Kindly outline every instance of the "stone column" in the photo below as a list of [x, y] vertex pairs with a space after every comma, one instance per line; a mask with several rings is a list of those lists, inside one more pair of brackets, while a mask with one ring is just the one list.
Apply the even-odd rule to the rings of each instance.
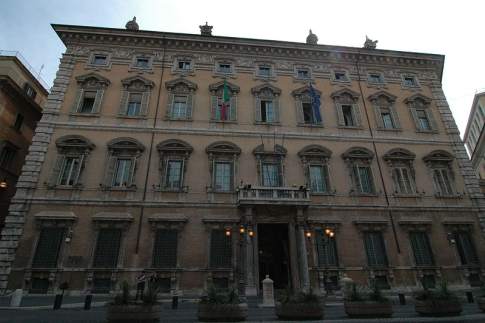
[[17, 183], [17, 191], [11, 202], [9, 209], [9, 213], [5, 219], [5, 225], [1, 233], [0, 248], [0, 294], [5, 293], [12, 264], [14, 261], [17, 247], [24, 228], [25, 218], [29, 212], [33, 193], [38, 184], [40, 172], [54, 131], [54, 127], [68, 86], [70, 81], [75, 61], [72, 50], [69, 46], [61, 59], [58, 71], [46, 103], [41, 120], [38, 122], [29, 152], [25, 159], [25, 163], [22, 168], [22, 172]]
[[303, 209], [299, 208], [297, 211], [297, 235], [299, 266], [299, 274], [301, 282], [301, 287], [303, 291], [308, 292], [310, 288], [310, 284], [308, 264], [308, 260], [304, 230], [304, 222], [305, 224], [304, 218]]
[[295, 225], [294, 221], [290, 221], [288, 225], [289, 245], [290, 268], [291, 272], [292, 284], [293, 289], [296, 290], [300, 288], [300, 284], [298, 264], [298, 260], [297, 243], [296, 238]]
[[246, 235], [246, 296], [257, 296], [257, 288], [255, 278], [255, 271], [257, 267], [255, 263], [255, 259], [254, 254], [255, 251], [253, 241], [254, 238], [252, 238], [248, 235]]

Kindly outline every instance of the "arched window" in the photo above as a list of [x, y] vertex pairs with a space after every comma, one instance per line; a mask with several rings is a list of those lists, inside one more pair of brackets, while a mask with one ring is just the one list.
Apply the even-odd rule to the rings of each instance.
[[76, 79], [78, 86], [74, 103], [71, 109], [71, 113], [88, 114], [99, 114], [101, 106], [105, 89], [110, 85], [110, 81], [104, 77], [95, 73], [90, 73], [88, 74], [76, 77]]
[[211, 94], [211, 112], [210, 119], [213, 121], [237, 121], [237, 95], [241, 89], [238, 86], [224, 80], [209, 86], [209, 90]]
[[329, 194], [331, 191], [329, 175], [328, 162], [331, 155], [331, 151], [319, 145], [311, 145], [302, 149], [298, 154], [303, 165], [307, 182], [312, 194], [324, 193]]
[[172, 120], [191, 120], [193, 111], [193, 98], [194, 94], [197, 89], [197, 85], [194, 83], [183, 78], [179, 78], [165, 83], [168, 91], [167, 112], [167, 119]]
[[171, 139], [172, 140], [167, 140], [157, 145], [157, 149], [160, 156], [160, 190], [165, 191], [186, 192], [188, 188], [184, 184], [185, 173], [187, 168], [187, 162], [193, 149], [189, 144], [181, 140]]
[[346, 151], [342, 156], [348, 167], [350, 173], [352, 184], [352, 189], [351, 193], [359, 195], [372, 195], [376, 194], [375, 186], [371, 166], [372, 161], [374, 154], [366, 148], [360, 147], [355, 147]]
[[405, 149], [400, 148], [396, 148], [391, 150], [384, 155], [383, 158], [387, 163], [391, 172], [394, 188], [394, 193], [398, 195], [411, 195], [416, 194], [415, 177], [415, 173], [413, 165], [415, 157], [415, 154]]
[[211, 177], [211, 181], [210, 190], [214, 192], [230, 192], [234, 191], [237, 171], [237, 161], [241, 151], [239, 147], [232, 143], [228, 142], [217, 142], [208, 146], [206, 149], [209, 159], [209, 165]]
[[120, 110], [119, 112], [120, 116], [135, 117], [146, 116], [148, 109], [151, 91], [154, 85], [152, 81], [146, 79], [139, 76], [134, 76], [121, 81], [123, 86], [120, 105]]
[[280, 122], [279, 99], [281, 93], [281, 89], [277, 88], [270, 84], [262, 84], [251, 89], [251, 93], [255, 96], [255, 122], [261, 124], [271, 124]]

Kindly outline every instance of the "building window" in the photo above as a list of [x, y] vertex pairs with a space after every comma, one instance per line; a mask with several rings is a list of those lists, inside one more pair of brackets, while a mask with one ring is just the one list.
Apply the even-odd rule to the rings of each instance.
[[297, 68], [296, 71], [296, 78], [299, 79], [310, 79], [310, 70], [306, 68]]
[[327, 192], [329, 191], [328, 178], [328, 170], [326, 165], [310, 165], [309, 167], [310, 183], [310, 188], [312, 192], [317, 193], [322, 193]]
[[411, 177], [409, 169], [406, 167], [394, 167], [392, 170], [392, 178], [394, 183], [395, 191], [400, 194], [413, 194], [415, 193], [414, 182]]
[[231, 74], [232, 72], [232, 64], [230, 63], [218, 63], [217, 66], [217, 72], [224, 74]]
[[31, 85], [27, 83], [25, 83], [24, 86], [24, 91], [26, 95], [32, 99], [35, 99], [37, 93]]
[[232, 268], [232, 246], [231, 235], [226, 235], [225, 230], [219, 229], [211, 229], [210, 246], [210, 268]]
[[265, 77], [271, 77], [272, 75], [272, 71], [270, 66], [264, 65], [259, 65], [258, 67], [257, 74], [258, 76]]
[[335, 92], [330, 95], [334, 101], [337, 113], [337, 118], [339, 127], [343, 127], [354, 128], [360, 127], [361, 123], [360, 114], [357, 102], [359, 95], [355, 92], [351, 91], [347, 89], [343, 89]]
[[430, 266], [434, 264], [433, 254], [427, 232], [415, 231], [417, 232], [410, 232], [409, 235], [416, 265], [419, 266]]
[[253, 153], [256, 157], [258, 165], [257, 168], [260, 180], [260, 185], [267, 187], [279, 187], [284, 185], [283, 170], [283, 161], [286, 154], [286, 149], [280, 145], [276, 144], [273, 151], [265, 151], [263, 145], [260, 145], [254, 149]]
[[318, 258], [318, 267], [338, 267], [338, 257], [336, 241], [334, 237], [329, 237], [320, 229], [315, 230], [315, 236]]
[[95, 54], [94, 56], [93, 54], [92, 62], [90, 62], [94, 65], [102, 65], [104, 66], [108, 64], [108, 56], [106, 55], [99, 54]]
[[419, 129], [424, 130], [431, 130], [431, 128], [430, 123], [425, 110], [416, 110], [416, 115]]
[[434, 118], [432, 112], [432, 110], [430, 105], [432, 101], [428, 98], [418, 94], [409, 98], [404, 101], [408, 107], [415, 124], [416, 130], [419, 132], [436, 132], [438, 129]]
[[263, 85], [252, 88], [251, 90], [255, 98], [256, 105], [255, 109], [256, 123], [275, 123], [279, 122], [279, 97], [281, 90], [271, 85], [267, 84], [263, 84]]
[[342, 156], [348, 167], [350, 171], [352, 183], [352, 192], [355, 194], [375, 194], [375, 188], [371, 168], [371, 164], [373, 157], [373, 153], [369, 150], [365, 148], [352, 148], [345, 152]]
[[334, 79], [334, 81], [341, 82], [348, 82], [349, 80], [349, 79], [346, 72], [342, 71], [337, 71], [333, 73]]
[[449, 173], [449, 170], [446, 168], [436, 168], [434, 169], [433, 170], [433, 180], [436, 190], [439, 195], [443, 195], [445, 196], [449, 195], [453, 195], [454, 191], [453, 190], [451, 181]]
[[266, 187], [277, 187], [281, 186], [282, 179], [281, 178], [281, 171], [280, 166], [279, 164], [271, 163], [262, 163], [262, 185]]
[[58, 258], [64, 236], [64, 228], [58, 227], [45, 227], [41, 229], [37, 245], [32, 264], [32, 268], [57, 268]]
[[182, 78], [181, 78], [165, 83], [169, 93], [168, 98], [167, 118], [170, 120], [189, 120], [192, 118], [193, 104], [193, 97], [195, 92], [197, 88], [196, 84]]
[[94, 105], [97, 92], [95, 91], [85, 91], [82, 100], [81, 106], [78, 112], [81, 113], [92, 113]]
[[418, 85], [417, 81], [415, 76], [407, 75], [405, 76], [403, 76], [403, 85], [407, 87], [417, 87]]
[[211, 120], [216, 121], [237, 121], [237, 95], [239, 91], [239, 87], [225, 80], [211, 85], [210, 84], [209, 89], [211, 93]]
[[64, 163], [62, 167], [60, 179], [59, 177], [59, 185], [64, 186], [72, 186], [76, 184], [80, 169], [80, 158], [76, 156], [77, 157], [67, 157], [64, 159]]
[[122, 233], [121, 229], [111, 228], [103, 228], [99, 230], [94, 254], [93, 265], [94, 268], [117, 268]]
[[372, 84], [382, 84], [384, 83], [384, 79], [381, 73], [369, 73], [368, 76], [368, 82]]
[[142, 98], [142, 94], [140, 93], [130, 93], [129, 95], [128, 106], [126, 111], [126, 115], [129, 116], [136, 116], [140, 114], [141, 110]]
[[240, 154], [240, 148], [229, 142], [217, 142], [208, 146], [206, 150], [209, 157], [210, 172], [212, 178], [211, 189], [216, 192], [232, 192], [234, 189], [235, 170], [238, 157]]
[[454, 187], [454, 174], [452, 170], [452, 162], [454, 158], [453, 155], [445, 151], [440, 150], [436, 150], [425, 156], [423, 159], [430, 171], [433, 180], [436, 196], [454, 196], [456, 191]]
[[11, 167], [16, 154], [16, 149], [15, 149], [11, 147], [4, 146], [0, 154], [0, 168], [9, 170], [8, 169]]
[[153, 251], [152, 262], [152, 267], [157, 268], [177, 268], [177, 244], [178, 234], [177, 230], [171, 229], [157, 229], [155, 233], [155, 239]]
[[327, 149], [318, 145], [309, 145], [311, 146], [304, 147], [298, 154], [303, 165], [308, 185], [312, 193], [330, 193], [330, 183], [328, 167], [328, 160], [332, 153]]
[[372, 103], [374, 110], [375, 114], [377, 123], [377, 127], [381, 129], [400, 129], [400, 124], [399, 119], [394, 105], [395, 103], [396, 97], [384, 91], [380, 91], [368, 97], [368, 100]]
[[160, 155], [160, 170], [161, 172], [160, 189], [164, 191], [173, 191], [180, 192], [186, 190], [184, 183], [185, 174], [188, 160], [193, 149], [189, 144], [179, 140], [168, 140], [156, 145]]
[[16, 117], [16, 119], [13, 127], [16, 131], [20, 131], [23, 124], [24, 118], [24, 116], [22, 114], [18, 113]]
[[356, 125], [355, 122], [353, 112], [353, 107], [350, 105], [343, 105], [341, 106], [343, 118], [343, 123], [345, 126], [352, 127]]
[[216, 162], [214, 170], [215, 173], [214, 178], [214, 190], [224, 192], [231, 191], [233, 186], [232, 183], [233, 176], [232, 167], [232, 163], [228, 162]]
[[364, 244], [366, 252], [368, 264], [371, 267], [387, 267], [388, 263], [382, 232], [378, 231], [368, 231], [364, 233]]
[[34, 277], [32, 280], [31, 287], [29, 291], [32, 294], [46, 294], [48, 293], [49, 285], [49, 279], [47, 278], [43, 278]]
[[71, 109], [71, 113], [81, 113], [86, 114], [99, 113], [105, 89], [110, 84], [109, 80], [97, 74], [93, 73], [88, 74], [76, 77], [78, 88], [74, 102]]
[[479, 265], [479, 260], [477, 254], [476, 249], [471, 236], [469, 232], [465, 231], [457, 231], [453, 233], [456, 246], [462, 265]]
[[135, 67], [139, 68], [146, 69], [150, 68], [150, 58], [146, 57], [136, 57], [135, 62]]
[[152, 81], [146, 79], [139, 76], [134, 76], [122, 80], [123, 90], [122, 89], [121, 101], [120, 105], [121, 107], [119, 112], [120, 116], [137, 117], [142, 116], [146, 116], [148, 109], [150, 95], [154, 84]]
[[131, 184], [131, 178], [133, 174], [133, 161], [131, 158], [129, 159], [120, 158], [116, 160], [115, 171], [113, 178], [112, 187], [127, 187], [130, 182]]
[[298, 123], [308, 125], [318, 125], [322, 124], [322, 118], [320, 110], [320, 100], [321, 92], [317, 90], [311, 86], [305, 86], [293, 91], [292, 94], [294, 97], [296, 102]]
[[191, 61], [187, 60], [178, 60], [177, 65], [178, 70], [183, 71], [189, 71], [193, 68], [192, 67]]

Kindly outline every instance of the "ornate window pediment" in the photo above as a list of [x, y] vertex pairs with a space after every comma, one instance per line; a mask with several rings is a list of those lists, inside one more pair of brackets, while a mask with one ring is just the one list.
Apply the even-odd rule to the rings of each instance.
[[370, 102], [375, 103], [381, 105], [391, 104], [395, 102], [397, 98], [397, 97], [391, 94], [386, 91], [379, 91], [369, 96], [368, 98]]
[[153, 88], [154, 84], [154, 82], [152, 81], [137, 75], [132, 77], [126, 78], [121, 81], [124, 87], [131, 90], [131, 89], [136, 90], [147, 90]]
[[260, 96], [266, 96], [270, 97], [279, 96], [281, 93], [281, 89], [268, 83], [265, 83], [251, 88], [251, 92], [253, 95]]
[[[213, 94], [217, 94], [218, 91], [222, 91], [222, 90], [224, 86], [224, 81], [219, 81], [219, 82], [209, 85], [209, 91]], [[240, 87], [230, 82], [227, 82], [226, 80], [226, 85], [230, 91], [234, 94], [235, 94], [239, 93], [240, 89]]]
[[166, 89], [173, 92], [182, 93], [189, 93], [194, 92], [196, 91], [198, 87], [196, 83], [190, 81], [184, 78], [177, 78], [177, 79], [169, 81], [165, 83]]
[[374, 156], [374, 153], [370, 150], [366, 148], [362, 147], [354, 147], [349, 149], [341, 155], [346, 160], [351, 159], [372, 160]]
[[404, 102], [408, 107], [415, 124], [416, 130], [419, 132], [437, 132], [438, 128], [432, 113], [431, 105], [432, 99], [420, 94], [416, 94], [404, 100]]
[[430, 171], [432, 176], [436, 197], [459, 197], [460, 195], [456, 193], [454, 182], [454, 173], [452, 165], [454, 158], [452, 154], [446, 151], [442, 150], [436, 150], [423, 157], [423, 159]]
[[62, 150], [67, 149], [91, 150], [95, 148], [95, 145], [88, 139], [82, 136], [78, 135], [68, 135], [57, 139], [56, 142], [56, 146], [57, 148]]
[[395, 162], [404, 161], [412, 161], [415, 159], [416, 155], [408, 150], [406, 149], [400, 148], [396, 148], [388, 151], [383, 157], [384, 160], [392, 162], [397, 161]]
[[416, 107], [429, 105], [432, 101], [433, 100], [421, 94], [415, 94], [410, 97], [405, 99], [404, 102], [404, 103], [408, 105], [413, 105], [413, 103]]
[[333, 99], [335, 106], [337, 114], [337, 118], [339, 127], [346, 128], [361, 128], [361, 120], [360, 111], [359, 107], [357, 103], [360, 95], [357, 93], [349, 89], [341, 89], [331, 94], [331, 98]]
[[193, 104], [193, 97], [195, 92], [198, 88], [196, 84], [184, 78], [179, 78], [174, 80], [166, 82], [165, 86], [169, 92], [168, 95], [166, 117], [170, 120], [191, 120], [194, 107]]
[[89, 73], [84, 75], [78, 76], [76, 77], [76, 81], [81, 85], [85, 87], [105, 87], [109, 86], [111, 82], [106, 78], [96, 73]]
[[376, 195], [376, 191], [371, 167], [372, 160], [374, 156], [374, 153], [368, 149], [363, 147], [353, 147], [342, 154], [342, 157], [346, 163], [349, 171], [352, 185], [352, 188], [350, 192], [353, 195]]
[[157, 149], [160, 155], [160, 165], [159, 163], [160, 179], [159, 190], [163, 191], [182, 192], [187, 192], [188, 187], [184, 186], [184, 176], [187, 169], [187, 162], [193, 150], [192, 146], [181, 140], [175, 139], [171, 139], [160, 143], [157, 145]]
[[149, 101], [151, 92], [154, 85], [154, 82], [137, 75], [132, 77], [127, 78], [121, 81], [123, 86], [123, 89], [121, 97], [120, 110], [119, 112], [120, 116], [135, 117], [146, 116], [148, 109]]
[[415, 174], [414, 164], [415, 154], [405, 149], [401, 148], [395, 148], [387, 152], [383, 157], [383, 158], [387, 163], [390, 170], [393, 181], [395, 194], [402, 195], [416, 195]]
[[385, 91], [380, 91], [368, 97], [373, 106], [378, 129], [384, 130], [401, 129], [398, 114], [395, 108], [395, 102], [397, 97]]
[[287, 151], [283, 146], [279, 145], [274, 145], [273, 151], [266, 151], [264, 145], [259, 145], [253, 150], [253, 154], [254, 154], [257, 160], [257, 169], [259, 176], [260, 181], [260, 185], [270, 187], [279, 187], [284, 185], [284, 165], [283, 161], [287, 153]]
[[454, 160], [454, 156], [450, 153], [446, 151], [442, 150], [435, 150], [430, 153], [424, 157], [423, 156], [423, 160], [427, 163], [449, 163]]
[[89, 73], [75, 78], [78, 84], [78, 88], [76, 94], [71, 110], [72, 113], [87, 115], [99, 114], [105, 89], [110, 85], [110, 81], [106, 78], [96, 73]]
[[143, 145], [137, 140], [133, 138], [128, 138], [124, 137], [126, 138], [117, 138], [112, 140], [107, 144], [110, 151], [124, 151], [129, 152], [140, 153], [144, 151], [145, 149]]
[[175, 139], [171, 139], [160, 143], [157, 145], [157, 149], [159, 152], [166, 153], [190, 154], [193, 150], [192, 146], [185, 142], [181, 140]]
[[332, 93], [330, 96], [334, 101], [341, 103], [347, 103], [351, 104], [356, 103], [360, 96], [358, 93], [349, 89], [342, 89]]
[[234, 144], [230, 142], [220, 141], [221, 142], [216, 142], [211, 144], [206, 148], [206, 152], [209, 154], [227, 154], [238, 155], [241, 153], [241, 149], [237, 146]]

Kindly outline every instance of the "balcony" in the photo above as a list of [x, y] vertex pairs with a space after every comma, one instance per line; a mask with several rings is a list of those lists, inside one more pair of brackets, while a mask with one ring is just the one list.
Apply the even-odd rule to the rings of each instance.
[[238, 187], [237, 193], [239, 205], [271, 204], [276, 205], [294, 205], [296, 206], [309, 205], [311, 201], [310, 196], [310, 191], [304, 187], [261, 187], [263, 186], [254, 187], [248, 186]]

